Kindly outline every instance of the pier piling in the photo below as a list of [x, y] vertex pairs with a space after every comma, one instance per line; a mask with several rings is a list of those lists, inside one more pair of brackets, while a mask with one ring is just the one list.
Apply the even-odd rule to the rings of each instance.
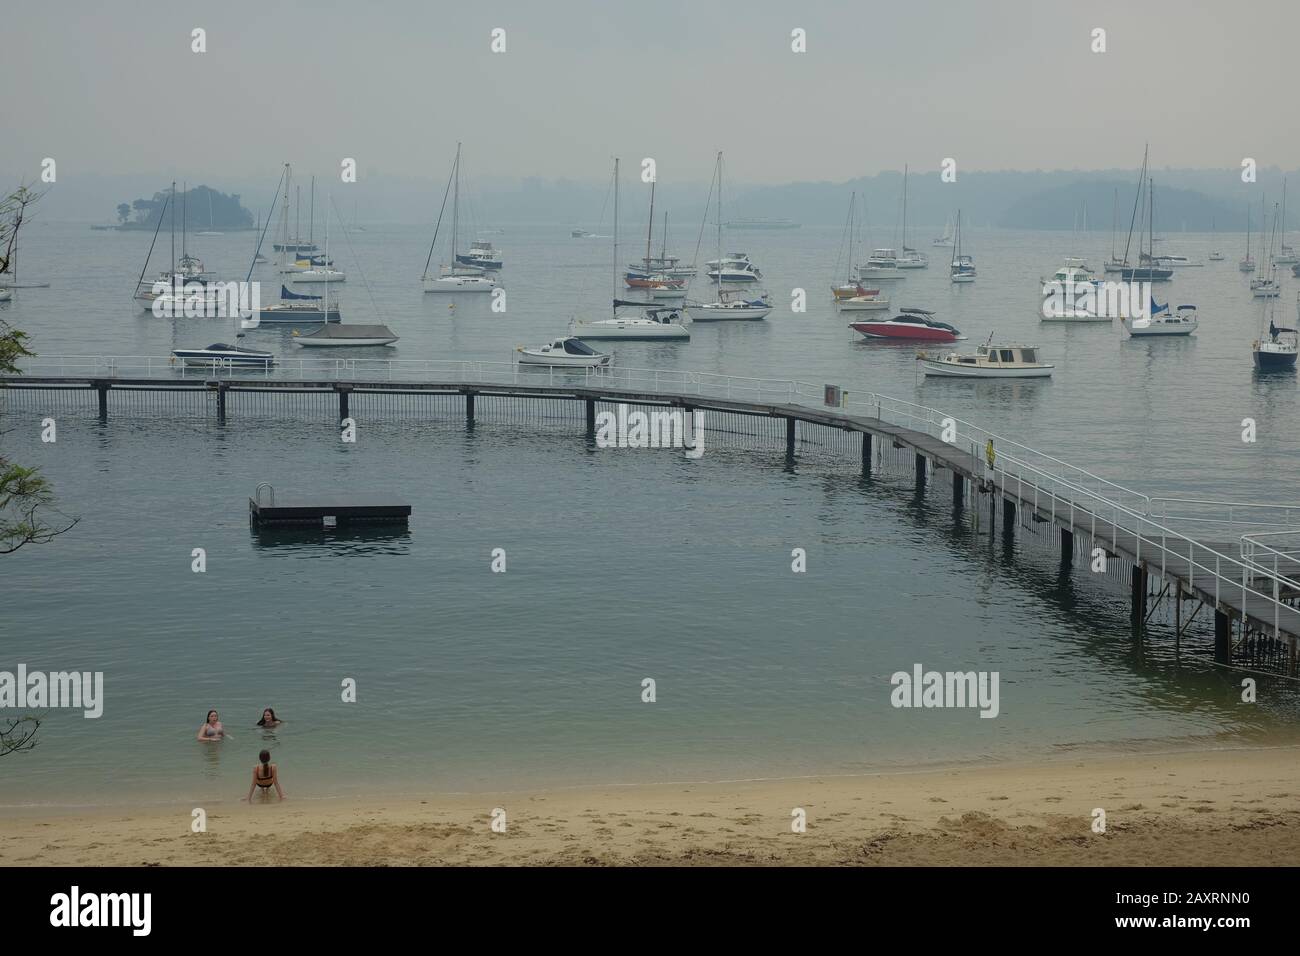
[[1221, 664], [1231, 664], [1231, 617], [1222, 610], [1216, 609], [1215, 614], [1215, 625], [1214, 658], [1215, 662]]
[[338, 395], [339, 405], [339, 418], [340, 422], [349, 417], [349, 395], [351, 388], [345, 385], [335, 385], [335, 389]]
[[108, 390], [111, 386], [107, 381], [101, 380], [93, 380], [92, 385], [97, 390], [98, 404], [98, 415], [100, 420], [106, 422], [107, 420], [107, 396]]
[[475, 421], [475, 393], [467, 391], [466, 396], [465, 409], [466, 423], [468, 428], [473, 428]]
[[927, 474], [926, 476], [927, 461], [924, 455], [917, 453], [915, 456], [915, 485], [918, 491], [923, 490], [926, 484]]
[[953, 502], [954, 508], [959, 509], [964, 505], [964, 480], [960, 473], [953, 472]]
[[[594, 438], [596, 427], [596, 409], [594, 399], [587, 398], [585, 402], [586, 432], [589, 438]], [[684, 413], [688, 419], [690, 416], [690, 410], [686, 409]]]
[[1016, 508], [1015, 504], [1011, 499], [1003, 498], [1003, 537], [1009, 540], [1014, 536], [1014, 531]]
[[1062, 529], [1060, 533], [1060, 561], [1062, 565], [1068, 567], [1072, 565], [1074, 546], [1074, 536], [1073, 531]]
[[864, 430], [861, 434], [862, 441], [861, 450], [862, 469], [865, 476], [871, 475], [872, 459], [872, 450], [873, 444], [872, 435]]
[[788, 460], [793, 460], [795, 456], [796, 430], [796, 420], [793, 418], [786, 418], [786, 456]]
[[1131, 575], [1131, 621], [1135, 627], [1141, 627], [1146, 620], [1148, 573], [1146, 569], [1139, 565], [1133, 565]]

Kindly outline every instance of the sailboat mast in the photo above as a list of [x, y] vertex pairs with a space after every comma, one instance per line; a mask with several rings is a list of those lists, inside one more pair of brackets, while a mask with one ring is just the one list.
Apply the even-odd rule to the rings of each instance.
[[295, 249], [300, 240], [300, 187], [295, 185], [295, 230], [294, 239]]
[[907, 235], [907, 183], [908, 167], [905, 163], [903, 186], [902, 234], [902, 244], [904, 252], [908, 250]]
[[722, 253], [722, 150], [717, 153], [717, 168], [716, 168], [718, 184], [717, 225], [718, 265], [717, 267], [719, 295], [719, 301], [722, 301], [723, 266]]
[[854, 230], [855, 226], [854, 217], [855, 210], [856, 192], [854, 191], [851, 195], [851, 199], [849, 217], [848, 270], [846, 284], [852, 284], [853, 280], [854, 262]]
[[311, 181], [309, 208], [309, 245], [313, 244], [314, 236], [314, 182], [315, 178], [313, 174]]
[[451, 243], [451, 259], [450, 266], [453, 271], [456, 269], [457, 261], [458, 219], [459, 189], [459, 170], [462, 144], [458, 142], [454, 173], [453, 216]]
[[1281, 210], [1281, 215], [1279, 232], [1280, 236], [1279, 251], [1285, 251], [1286, 207], [1287, 180], [1284, 175], [1283, 196]]
[[668, 213], [664, 211], [661, 250], [661, 260], [666, 263], [666, 245], [668, 230]]
[[645, 263], [647, 270], [649, 270], [651, 261], [651, 249], [654, 207], [654, 200], [656, 180], [652, 178], [651, 183], [650, 206], [648, 221], [648, 227], [646, 245]]
[[175, 248], [175, 232], [174, 228], [175, 212], [175, 180], [171, 185], [171, 211], [170, 220], [171, 242], [171, 270], [174, 277], [176, 265]]
[[618, 226], [619, 218], [619, 158], [615, 156], [614, 163], [614, 221], [613, 240], [614, 274], [614, 299], [618, 300], [619, 290], [619, 271], [618, 240], [619, 230]]
[[187, 258], [186, 240], [187, 232], [187, 183], [182, 183], [182, 262]]
[[1112, 253], [1111, 257], [1112, 263], [1115, 259], [1115, 254], [1116, 250], [1115, 246], [1117, 226], [1118, 194], [1118, 189], [1115, 187], [1113, 197], [1112, 230]]

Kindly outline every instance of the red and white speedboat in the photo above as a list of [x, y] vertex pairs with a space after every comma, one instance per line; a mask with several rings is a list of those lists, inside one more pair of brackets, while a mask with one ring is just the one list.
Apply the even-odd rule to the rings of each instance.
[[849, 327], [872, 339], [897, 339], [939, 342], [951, 342], [966, 338], [952, 326], [932, 319], [934, 312], [920, 309], [904, 308], [894, 318], [875, 320], [864, 320], [852, 323]]

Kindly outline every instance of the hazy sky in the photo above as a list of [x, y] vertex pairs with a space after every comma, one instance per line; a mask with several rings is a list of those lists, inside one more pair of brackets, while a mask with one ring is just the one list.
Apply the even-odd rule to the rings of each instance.
[[[1288, 51], [1300, 34], [1300, 4], [1292, 0], [1151, 0], [1115, 2], [1039, 0], [713, 3], [702, 0], [494, 0], [484, 3], [409, 0], [254, 2], [4, 0], [0, 172], [31, 179], [44, 156], [56, 157], [60, 180], [86, 172], [211, 180], [276, 177], [283, 160], [313, 171], [338, 170], [342, 157], [356, 157], [361, 177], [378, 172], [443, 179], [458, 138], [466, 143], [466, 166], [480, 182], [494, 177], [603, 178], [611, 155], [657, 158], [661, 181], [708, 180], [716, 148], [728, 152], [728, 175], [738, 182], [838, 181], [908, 164], [923, 174], [951, 155], [961, 170], [1137, 167], [1149, 139], [1155, 166], [1236, 167], [1243, 156], [1291, 168], [1300, 156], [1300, 123], [1292, 118], [1296, 68]], [[191, 53], [190, 30], [207, 29], [207, 53]], [[1108, 52], [1090, 52], [1092, 28], [1106, 28]], [[790, 52], [790, 31], [807, 30], [807, 53]], [[507, 52], [490, 53], [490, 31], [505, 29]]]

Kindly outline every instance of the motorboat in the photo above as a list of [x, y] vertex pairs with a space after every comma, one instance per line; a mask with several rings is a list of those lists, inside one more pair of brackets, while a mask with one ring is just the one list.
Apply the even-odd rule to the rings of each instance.
[[866, 311], [880, 311], [890, 309], [890, 299], [886, 296], [882, 295], [880, 289], [862, 289], [859, 294], [843, 298], [838, 298], [835, 303], [837, 310], [841, 312]]
[[929, 263], [928, 257], [914, 249], [907, 247], [903, 247], [903, 254], [896, 259], [897, 269], [921, 269], [928, 268]]
[[1193, 261], [1186, 256], [1167, 254], [1162, 254], [1154, 257], [1155, 263], [1159, 266], [1166, 266], [1170, 268], [1203, 267], [1203, 263]]
[[665, 254], [644, 258], [639, 262], [628, 264], [627, 273], [628, 277], [639, 277], [662, 276], [673, 279], [691, 279], [697, 274], [697, 270], [694, 266], [682, 265], [679, 257]]
[[738, 293], [724, 290], [720, 292], [718, 300], [713, 302], [695, 304], [687, 303], [686, 309], [693, 321], [762, 320], [774, 309], [766, 294], [750, 299]]
[[936, 377], [969, 378], [1043, 378], [1051, 376], [1055, 366], [1038, 361], [1037, 347], [1014, 344], [1000, 345], [987, 344], [977, 347], [976, 354], [917, 352], [917, 359], [924, 375]]
[[1171, 335], [1176, 336], [1186, 336], [1195, 331], [1199, 324], [1196, 305], [1179, 305], [1172, 312], [1166, 304], [1159, 306], [1153, 306], [1149, 315], [1140, 317], [1125, 317], [1122, 321], [1129, 334], [1134, 337]]
[[585, 341], [608, 340], [655, 340], [690, 340], [690, 332], [681, 322], [680, 310], [674, 308], [648, 309], [642, 316], [619, 316], [591, 321], [577, 320], [571, 323], [570, 331], [573, 336]]
[[1067, 257], [1066, 264], [1055, 272], [1051, 278], [1042, 280], [1043, 307], [1040, 317], [1045, 321], [1110, 321], [1113, 316], [1106, 311], [1104, 298], [1098, 292], [1104, 281], [1098, 279], [1085, 260], [1077, 257]]
[[488, 240], [475, 240], [471, 242], [468, 253], [456, 255], [456, 261], [461, 265], [472, 266], [488, 270], [498, 270], [502, 268], [503, 261], [500, 252], [494, 248], [493, 243]]
[[891, 248], [878, 248], [873, 251], [864, 264], [858, 268], [858, 277], [860, 281], [872, 283], [905, 279], [899, 272], [898, 262], [895, 250]]
[[934, 320], [932, 311], [914, 308], [903, 308], [894, 318], [875, 320], [863, 320], [852, 323], [848, 326], [869, 339], [895, 339], [929, 341], [945, 343], [965, 338], [956, 328], [948, 324]]
[[293, 341], [295, 345], [303, 347], [363, 347], [390, 346], [400, 338], [385, 325], [379, 324], [326, 324], [313, 331], [304, 335], [298, 334], [295, 329]]
[[267, 369], [276, 364], [272, 352], [244, 348], [223, 343], [215, 343], [205, 348], [193, 349], [176, 349], [172, 351], [173, 358], [180, 359], [188, 366], [215, 368], [240, 368], [247, 367]]
[[1250, 284], [1253, 297], [1258, 298], [1273, 298], [1280, 296], [1280, 285], [1275, 279], [1269, 278], [1251, 280]]
[[516, 350], [518, 364], [525, 364], [558, 367], [600, 367], [609, 365], [612, 358], [610, 354], [597, 352], [575, 335], [554, 340], [550, 345], [534, 347], [519, 346]]
[[594, 238], [596, 234], [580, 229], [573, 229], [571, 232], [571, 238]]
[[4, 288], [0, 288], [0, 302], [12, 300], [12, 291]]
[[1211, 251], [1207, 257], [1208, 261], [1223, 261], [1225, 258], [1221, 252], [1217, 251]]
[[726, 257], [706, 263], [707, 275], [711, 281], [724, 283], [750, 283], [759, 281], [762, 277], [761, 272], [746, 253], [729, 253]]

